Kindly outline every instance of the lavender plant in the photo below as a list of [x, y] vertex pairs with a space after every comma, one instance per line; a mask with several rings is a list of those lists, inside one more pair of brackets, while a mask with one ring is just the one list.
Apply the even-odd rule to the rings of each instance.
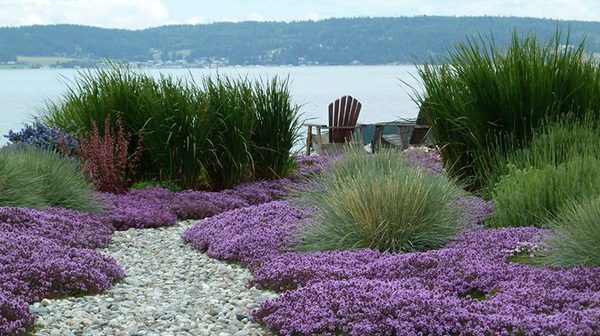
[[70, 154], [75, 154], [75, 149], [77, 145], [77, 141], [74, 135], [55, 126], [48, 126], [36, 118], [32, 124], [25, 124], [21, 130], [17, 131], [10, 130], [9, 133], [5, 136], [12, 144], [19, 145], [32, 145], [38, 148], [42, 149], [58, 151], [66, 151]]

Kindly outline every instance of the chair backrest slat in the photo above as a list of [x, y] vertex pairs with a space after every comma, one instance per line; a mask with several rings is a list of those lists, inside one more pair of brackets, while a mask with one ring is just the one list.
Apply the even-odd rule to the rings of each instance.
[[349, 128], [347, 129], [335, 129], [335, 127], [343, 126], [344, 127], [351, 127], [356, 125], [362, 105], [359, 101], [350, 96], [344, 96], [329, 105], [329, 127], [331, 128], [329, 134], [329, 143], [339, 143], [347, 141], [352, 136], [353, 130]]

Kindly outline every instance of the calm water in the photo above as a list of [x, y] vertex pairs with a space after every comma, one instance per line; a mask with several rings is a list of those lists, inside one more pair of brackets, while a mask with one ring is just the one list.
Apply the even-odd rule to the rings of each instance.
[[[243, 67], [212, 69], [149, 69], [144, 71], [157, 77], [161, 73], [182, 77], [192, 76], [198, 79], [206, 75], [222, 74], [247, 76], [251, 78], [269, 78], [275, 75], [282, 76], [289, 76], [291, 81], [290, 87], [295, 102], [302, 105], [301, 111], [305, 118], [310, 118], [313, 122], [327, 123], [327, 107], [329, 103], [343, 95], [349, 94], [361, 101], [363, 106], [359, 120], [360, 123], [371, 123], [385, 121], [392, 121], [399, 118], [416, 117], [417, 107], [410, 97], [412, 89], [400, 81], [402, 80], [414, 87], [418, 86], [417, 81], [412, 77], [415, 73], [415, 66], [324, 66], [322, 67]], [[23, 123], [31, 122], [34, 116], [43, 108], [45, 100], [57, 100], [66, 90], [67, 86], [77, 75], [77, 70], [65, 69], [29, 69], [25, 70], [0, 70], [0, 145], [7, 142], [3, 136], [11, 129], [20, 129]]]

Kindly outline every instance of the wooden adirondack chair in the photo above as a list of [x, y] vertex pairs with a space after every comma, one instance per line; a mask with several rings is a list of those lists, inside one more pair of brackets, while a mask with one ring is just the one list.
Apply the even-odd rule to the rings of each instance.
[[[329, 125], [315, 124], [305, 124], [308, 128], [306, 150], [306, 155], [310, 155], [310, 150], [314, 143], [322, 147], [327, 144], [323, 138], [323, 130], [328, 130], [328, 143], [331, 144], [343, 144], [349, 142], [353, 142], [353, 138], [354, 130], [357, 130], [357, 143], [362, 146], [362, 133], [364, 125], [357, 124], [358, 119], [362, 106], [361, 102], [350, 96], [344, 96], [329, 105], [328, 110]], [[316, 134], [312, 132], [314, 126], [316, 129]]]

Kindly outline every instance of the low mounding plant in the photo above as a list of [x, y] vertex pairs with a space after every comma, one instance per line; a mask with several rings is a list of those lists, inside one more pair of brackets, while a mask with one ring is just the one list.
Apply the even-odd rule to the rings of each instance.
[[569, 202], [560, 210], [558, 215], [550, 221], [550, 226], [557, 234], [546, 240], [550, 248], [548, 254], [544, 256], [543, 261], [549, 264], [568, 266], [582, 265], [593, 266], [600, 266], [600, 198], [596, 197], [591, 199], [582, 200], [578, 202]]
[[117, 114], [116, 127], [116, 134], [112, 129], [110, 125], [110, 117], [106, 118], [104, 124], [104, 133], [102, 137], [93, 121], [92, 125], [92, 129], [91, 133], [80, 138], [77, 148], [77, 154], [87, 175], [94, 184], [98, 191], [120, 193], [126, 191], [131, 178], [134, 173], [141, 154], [142, 148], [141, 138], [139, 138], [137, 147], [131, 158], [128, 154], [130, 135], [125, 133], [123, 129], [120, 117]]
[[443, 174], [435, 175], [402, 160], [399, 152], [387, 151], [372, 156], [356, 153], [349, 154], [340, 160], [332, 163], [326, 173], [315, 178], [314, 185], [301, 192], [303, 204], [316, 207], [316, 214], [312, 224], [303, 229], [299, 236], [300, 240], [299, 249], [307, 251], [330, 250], [340, 250], [360, 248], [372, 248], [384, 251], [423, 251], [441, 246], [458, 232], [462, 225], [462, 216], [455, 203], [456, 199], [461, 193], [461, 189]]
[[597, 61], [585, 53], [583, 43], [573, 46], [557, 32], [555, 38], [542, 45], [533, 34], [522, 38], [515, 32], [511, 41], [506, 48], [497, 45], [493, 40], [471, 39], [458, 45], [456, 50], [450, 52], [448, 58], [435, 63], [427, 63], [417, 68], [426, 92], [417, 95], [416, 100], [421, 104], [423, 116], [431, 126], [433, 134], [441, 148], [443, 158], [450, 174], [468, 180], [471, 188], [484, 187], [493, 171], [490, 153], [506, 153], [518, 147], [527, 146], [531, 139], [533, 130], [549, 117], [557, 118], [571, 111], [577, 119], [589, 110], [597, 117], [600, 110], [600, 68]]
[[32, 146], [20, 147], [7, 146], [0, 151], [0, 205], [38, 208], [45, 206], [53, 206], [85, 211], [97, 211], [101, 209], [99, 202], [93, 194], [93, 188], [76, 163], [54, 151], [44, 150]]
[[556, 214], [559, 209], [569, 201], [585, 197], [594, 197], [600, 194], [600, 160], [592, 157], [581, 157], [556, 165], [549, 164], [541, 168], [532, 167], [521, 169], [515, 168], [498, 182], [492, 192], [494, 203], [493, 215], [485, 222], [489, 226], [494, 227], [542, 225], [548, 220], [549, 215]]

